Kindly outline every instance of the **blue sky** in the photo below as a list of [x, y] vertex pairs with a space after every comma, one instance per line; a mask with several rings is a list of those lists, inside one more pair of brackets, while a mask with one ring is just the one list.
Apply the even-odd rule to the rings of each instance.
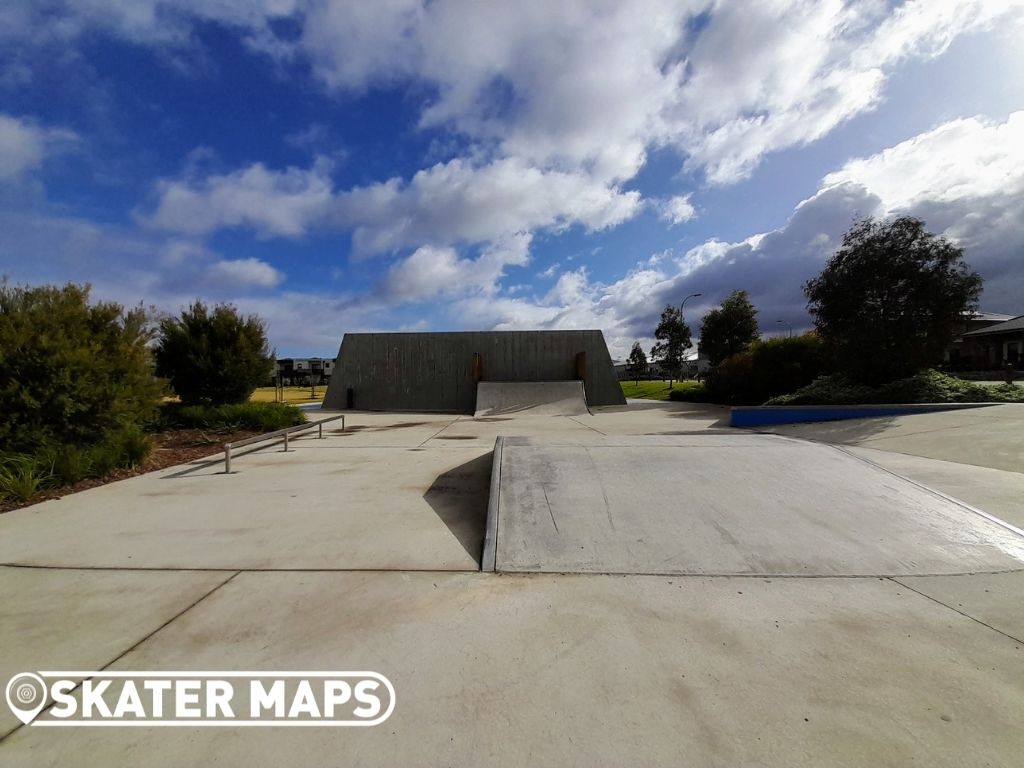
[[91, 281], [95, 296], [174, 312], [196, 297], [236, 304], [265, 318], [279, 355], [333, 355], [344, 331], [419, 329], [602, 328], [615, 355], [639, 338], [646, 347], [664, 304], [702, 291], [686, 308], [691, 325], [735, 287], [750, 290], [765, 332], [809, 326], [800, 285], [819, 270], [855, 216], [912, 213], [960, 244], [986, 280], [984, 310], [1024, 313], [1024, 3], [1019, 0], [776, 0], [757, 4], [690, 0], [524, 2], [235, 0], [13, 1], [0, 7], [0, 272], [15, 282]]

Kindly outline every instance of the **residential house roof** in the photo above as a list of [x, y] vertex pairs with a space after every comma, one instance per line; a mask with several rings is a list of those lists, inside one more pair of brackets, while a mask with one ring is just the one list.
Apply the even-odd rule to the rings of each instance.
[[964, 333], [962, 337], [974, 337], [997, 334], [1019, 332], [1024, 331], [1024, 314], [1000, 323], [988, 326], [984, 328]]

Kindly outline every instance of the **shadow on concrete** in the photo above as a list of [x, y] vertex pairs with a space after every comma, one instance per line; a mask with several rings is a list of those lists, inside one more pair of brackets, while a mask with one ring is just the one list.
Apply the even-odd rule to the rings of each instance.
[[[884, 431], [895, 422], [897, 417], [885, 416], [867, 418], [782, 425], [768, 425], [751, 429], [751, 431], [775, 434], [833, 444], [857, 444], [883, 436]], [[913, 418], [914, 414], [900, 417], [904, 419]]]
[[671, 412], [671, 417], [677, 419], [702, 421], [713, 420], [710, 426], [723, 428], [730, 427], [730, 409], [725, 406], [708, 405], [700, 404], [692, 404], [693, 407]]
[[441, 520], [458, 540], [469, 555], [479, 564], [481, 559], [490, 489], [490, 479], [494, 452], [489, 452], [481, 456], [447, 471], [438, 476], [424, 494], [424, 498]]

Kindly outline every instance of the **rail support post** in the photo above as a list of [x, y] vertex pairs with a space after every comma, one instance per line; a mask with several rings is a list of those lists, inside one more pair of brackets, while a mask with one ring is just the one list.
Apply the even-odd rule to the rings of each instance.
[[289, 448], [288, 449], [289, 439], [288, 432], [284, 432], [284, 443], [283, 452], [288, 452]]
[[232, 449], [230, 444], [225, 444], [225, 473], [227, 474], [231, 473], [231, 453]]

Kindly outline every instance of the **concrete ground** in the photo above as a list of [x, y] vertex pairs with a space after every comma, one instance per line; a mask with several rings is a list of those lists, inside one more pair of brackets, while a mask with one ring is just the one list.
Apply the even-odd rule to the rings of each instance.
[[[365, 729], [269, 728], [32, 728], [0, 716], [0, 764], [9, 765], [415, 765], [537, 765], [1018, 766], [1024, 749], [1024, 562], [1005, 552], [999, 562], [970, 559], [965, 575], [939, 575], [929, 564], [879, 576], [748, 576], [479, 573], [493, 450], [498, 434], [593, 447], [621, 435], [683, 435], [687, 440], [729, 433], [726, 410], [702, 405], [653, 403], [595, 410], [594, 415], [479, 419], [417, 414], [349, 414], [344, 434], [332, 425], [325, 439], [301, 438], [287, 455], [274, 446], [236, 458], [233, 476], [206, 462], [138, 477], [0, 516], [0, 683], [17, 672], [44, 669], [373, 669], [394, 682], [398, 706], [386, 724]], [[1021, 405], [798, 428], [803, 439], [842, 443], [853, 453], [1017, 525], [1022, 525]], [[821, 531], [843, 513], [823, 495], [812, 535], [791, 524], [777, 544], [799, 552], [802, 535], [810, 558], [826, 558]], [[911, 544], [897, 539], [884, 543], [892, 553]], [[711, 541], [693, 556], [715, 557]], [[865, 554], [877, 555], [876, 542], [864, 541]], [[730, 544], [734, 554], [757, 538]]]

